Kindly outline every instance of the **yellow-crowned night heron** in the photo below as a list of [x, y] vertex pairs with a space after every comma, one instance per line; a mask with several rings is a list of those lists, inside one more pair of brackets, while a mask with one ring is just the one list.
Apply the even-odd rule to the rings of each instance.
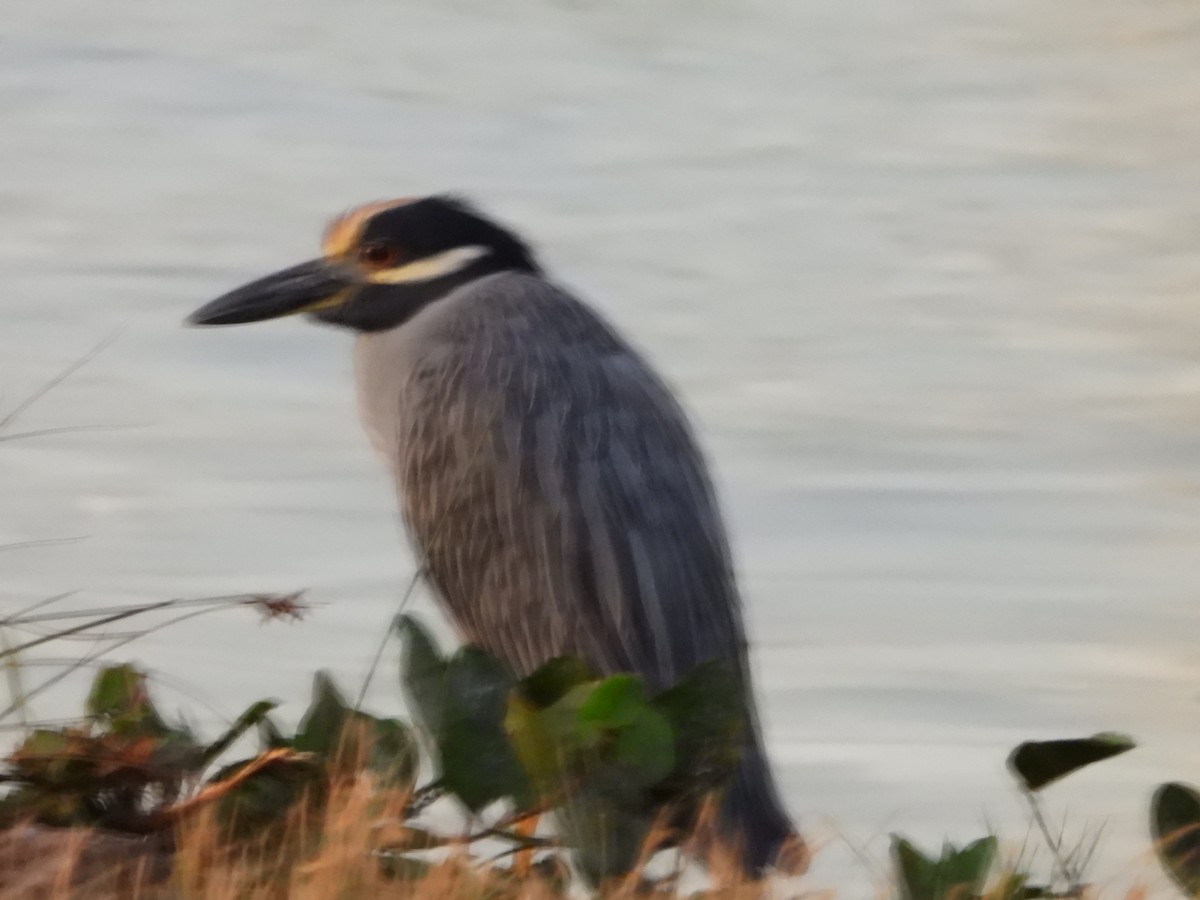
[[595, 311], [546, 277], [525, 242], [458, 199], [439, 196], [370, 204], [336, 218], [325, 232], [322, 257], [252, 282], [200, 308], [189, 321], [204, 325], [243, 323], [302, 312], [358, 332], [355, 354], [360, 410], [371, 441], [392, 468], [404, 516], [430, 579], [464, 638], [504, 660], [521, 676], [556, 655], [580, 655], [603, 673], [635, 671], [654, 689], [670, 686], [701, 662], [729, 656], [741, 661], [750, 720], [739, 768], [718, 815], [722, 832], [739, 846], [747, 869], [757, 873], [787, 855], [792, 869], [803, 847], [777, 795], [761, 743], [750, 685], [744, 627], [724, 529], [708, 474], [684, 414], [658, 375]]

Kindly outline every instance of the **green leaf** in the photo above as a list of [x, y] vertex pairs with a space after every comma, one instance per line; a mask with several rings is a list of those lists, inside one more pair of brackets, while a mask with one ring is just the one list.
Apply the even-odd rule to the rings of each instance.
[[261, 749], [266, 750], [292, 746], [292, 740], [284, 736], [272, 718], [268, 715], [263, 717], [257, 724], [258, 735]]
[[[320, 671], [315, 676], [310, 704], [291, 743], [296, 750], [315, 754], [330, 762], [335, 760], [365, 766], [377, 774], [383, 782], [398, 786], [410, 785], [415, 775], [418, 759], [416, 745], [410, 730], [398, 720], [381, 718], [350, 708], [328, 672]], [[267, 746], [287, 746], [288, 742], [266, 718], [263, 710], [266, 732], [260, 731]]]
[[330, 757], [338, 748], [343, 728], [350, 716], [351, 711], [327, 670], [321, 670], [315, 674], [309, 708], [302, 718], [293, 743], [296, 750]]
[[92, 744], [91, 738], [51, 729], [34, 729], [8, 759], [15, 772], [22, 779], [54, 791], [76, 791], [86, 789], [95, 779], [95, 761], [90, 751]]
[[382, 783], [397, 787], [410, 787], [415, 779], [418, 763], [418, 754], [415, 740], [409, 728], [397, 719], [378, 718], [361, 712], [354, 712], [352, 721], [365, 731], [364, 738], [370, 742], [365, 762], [368, 768], [378, 776]]
[[179, 730], [169, 728], [158, 713], [149, 696], [145, 674], [130, 663], [103, 667], [96, 674], [85, 706], [88, 717], [107, 725], [114, 733], [185, 737], [190, 740], [190, 736]]
[[925, 855], [903, 837], [892, 834], [892, 852], [903, 897], [907, 900], [952, 900], [956, 898], [972, 898], [980, 895], [996, 856], [998, 844], [994, 837], [981, 838], [961, 850], [948, 842], [944, 844], [941, 857], [935, 860]]
[[95, 719], [109, 719], [128, 714], [132, 711], [139, 709], [146, 696], [143, 674], [130, 664], [102, 667], [95, 676], [86, 704], [86, 711], [88, 716]]
[[[288, 809], [305, 795], [306, 788], [318, 780], [322, 770], [315, 762], [301, 759], [279, 760], [237, 785], [219, 801], [218, 812], [222, 820], [238, 834], [257, 836], [261, 828], [283, 822]], [[210, 782], [214, 784], [228, 780], [254, 760], [247, 759], [225, 766], [214, 775]]]
[[277, 701], [269, 700], [262, 700], [253, 704], [239, 716], [223, 735], [203, 749], [200, 760], [201, 767], [206, 766], [227, 750], [230, 746], [248, 730], [257, 726], [267, 720], [267, 714], [279, 705]]
[[627, 727], [620, 730], [615, 747], [615, 758], [617, 762], [629, 767], [631, 776], [640, 786], [647, 787], [657, 784], [672, 772], [675, 762], [675, 740], [669, 723], [661, 713], [644, 706]]
[[1193, 787], [1179, 783], [1165, 783], [1156, 789], [1151, 802], [1151, 830], [1157, 855], [1164, 868], [1185, 894], [1200, 899], [1200, 793]]
[[539, 795], [548, 797], [563, 786], [565, 760], [561, 745], [552, 738], [545, 726], [543, 712], [517, 692], [513, 692], [509, 699], [504, 722], [505, 730], [518, 759]]
[[400, 616], [395, 624], [402, 641], [401, 682], [415, 717], [434, 743], [442, 785], [474, 812], [502, 797], [517, 797], [529, 801], [533, 791], [504, 729], [509, 696], [516, 682], [502, 664], [478, 648], [466, 646], [448, 660], [443, 658], [428, 633], [410, 616]]
[[441, 765], [441, 778], [447, 789], [454, 793], [474, 812], [502, 797], [531, 798], [531, 789], [507, 736], [504, 725], [509, 696], [514, 686], [514, 681], [501, 664], [478, 648], [465, 647], [450, 660], [445, 669], [441, 730], [436, 736]]
[[396, 626], [402, 642], [401, 663], [401, 684], [407, 699], [419, 724], [432, 736], [440, 733], [444, 719], [447, 683], [446, 676], [446, 662], [427, 631], [412, 617], [404, 615], [398, 618]]
[[518, 686], [525, 699], [536, 707], [545, 708], [560, 700], [570, 690], [581, 684], [594, 680], [595, 676], [586, 664], [577, 657], [563, 656], [551, 659], [521, 681]]
[[735, 770], [740, 756], [742, 740], [746, 726], [746, 708], [739, 665], [735, 659], [709, 661], [697, 667], [675, 686], [661, 693], [649, 705], [665, 717], [674, 735], [675, 767], [661, 790], [665, 799], [678, 799], [688, 796], [699, 796], [725, 785]]
[[[522, 765], [542, 798], [554, 803], [571, 780], [601, 761], [597, 753], [605, 744], [611, 757], [617, 731], [605, 730], [581, 717], [580, 711], [599, 682], [589, 681], [575, 685], [548, 707], [539, 710], [516, 690], [510, 696], [505, 722], [506, 731]], [[636, 747], [628, 751], [635, 754]]]
[[1094, 735], [1089, 738], [1025, 742], [1016, 747], [1010, 755], [1008, 761], [1009, 768], [1028, 791], [1037, 792], [1049, 784], [1091, 764], [1122, 754], [1134, 748], [1136, 744], [1129, 736], [1116, 733], [1106, 732]]
[[70, 738], [63, 731], [48, 729], [34, 729], [18, 748], [15, 755], [22, 757], [54, 757], [62, 754], [70, 745]]
[[926, 856], [907, 840], [899, 835], [892, 834], [892, 853], [895, 864], [902, 897], [906, 900], [936, 900], [939, 896], [939, 867], [938, 862]]
[[996, 857], [998, 846], [997, 840], [993, 835], [977, 840], [957, 852], [952, 845], [946, 844], [940, 866], [943, 889], [950, 897], [956, 893], [956, 888], [962, 897], [975, 897], [980, 895]]
[[614, 793], [628, 792], [628, 787], [622, 788], [622, 773], [601, 769], [594, 772], [581, 789], [572, 793], [557, 813], [556, 818], [566, 843], [572, 848], [572, 857], [579, 871], [591, 886], [597, 887], [607, 879], [628, 874], [637, 863], [650, 830], [651, 820], [649, 816], [614, 799]]
[[603, 735], [603, 728], [593, 721], [585, 719], [581, 714], [581, 710], [599, 682], [591, 681], [579, 684], [569, 690], [553, 704], [540, 712], [540, 722], [549, 738], [559, 746], [562, 755], [574, 757], [581, 753], [595, 748]]
[[629, 725], [646, 707], [646, 699], [643, 684], [637, 676], [626, 674], [618, 674], [605, 679], [593, 688], [579, 709], [578, 714], [582, 721], [592, 723], [602, 728], [613, 729]]

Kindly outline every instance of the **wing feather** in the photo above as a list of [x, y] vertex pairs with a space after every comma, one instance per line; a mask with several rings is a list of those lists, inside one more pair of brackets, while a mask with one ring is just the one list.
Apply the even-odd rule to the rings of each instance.
[[464, 635], [526, 672], [558, 653], [579, 653], [602, 671], [634, 670], [658, 686], [671, 683], [704, 659], [744, 653], [744, 635], [727, 545], [713, 491], [686, 418], [664, 384], [630, 347], [581, 302], [539, 278], [513, 275], [490, 279], [440, 303], [424, 326], [422, 351], [402, 389], [394, 461], [405, 516], [435, 584]]

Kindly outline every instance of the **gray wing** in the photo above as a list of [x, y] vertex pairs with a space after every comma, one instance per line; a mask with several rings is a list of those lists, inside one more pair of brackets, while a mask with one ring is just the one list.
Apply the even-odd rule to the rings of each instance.
[[487, 282], [452, 300], [431, 332], [404, 390], [396, 470], [405, 516], [434, 584], [464, 634], [525, 673], [556, 654], [578, 653], [602, 671], [637, 671], [657, 688], [672, 683], [704, 659], [737, 655], [744, 660], [744, 634], [724, 531], [705, 467], [682, 411], [650, 368], [586, 306], [548, 283], [526, 276], [507, 276]]

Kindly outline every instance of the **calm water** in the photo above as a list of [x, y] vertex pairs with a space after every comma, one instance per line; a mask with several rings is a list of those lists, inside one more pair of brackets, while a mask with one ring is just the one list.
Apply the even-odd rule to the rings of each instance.
[[[585, 293], [658, 361], [695, 415], [722, 488], [746, 588], [773, 754], [794, 810], [830, 843], [809, 883], [817, 888], [858, 870], [846, 841], [880, 856], [892, 828], [926, 842], [976, 837], [991, 820], [1019, 842], [1025, 817], [1002, 766], [1018, 740], [1124, 729], [1143, 747], [1050, 792], [1073, 833], [1108, 820], [1102, 877], [1147, 870], [1144, 802], [1164, 778], [1200, 779], [1200, 555], [1200, 10], [1192, 0], [983, 0], [907, 3], [523, 0], [503, 6], [478, 0], [167, 4], [54, 1], [10, 6], [0, 18], [0, 380], [6, 409], [116, 328], [116, 342], [26, 415], [24, 427], [105, 426], [99, 430], [0, 444], [0, 542], [80, 536], [78, 543], [0, 553], [0, 602], [9, 607], [71, 589], [80, 605], [305, 587], [318, 607], [305, 624], [258, 626], [248, 613], [197, 621], [135, 644], [141, 659], [168, 675], [167, 705], [197, 710], [196, 694], [227, 715], [259, 695], [285, 698], [294, 717], [313, 668], [330, 667], [355, 684], [414, 566], [398, 535], [390, 486], [366, 448], [352, 409], [348, 336], [289, 322], [211, 333], [179, 327], [190, 308], [245, 278], [313, 255], [324, 217], [366, 199], [457, 188], [530, 234], [557, 276]], [[374, 698], [385, 709], [397, 703], [389, 667]]]

